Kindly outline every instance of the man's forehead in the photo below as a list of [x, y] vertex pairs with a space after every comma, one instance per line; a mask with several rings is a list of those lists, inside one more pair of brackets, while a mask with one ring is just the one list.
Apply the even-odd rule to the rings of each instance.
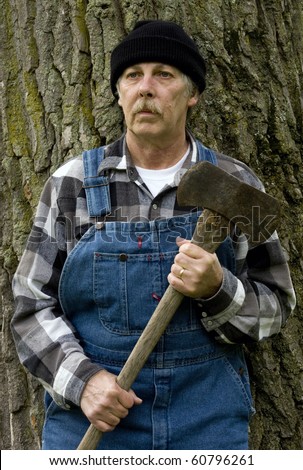
[[138, 63], [131, 65], [124, 70], [135, 69], [154, 69], [163, 68], [163, 67], [172, 69], [180, 72], [179, 69], [172, 65], [160, 62], [141, 62], [143, 63]]

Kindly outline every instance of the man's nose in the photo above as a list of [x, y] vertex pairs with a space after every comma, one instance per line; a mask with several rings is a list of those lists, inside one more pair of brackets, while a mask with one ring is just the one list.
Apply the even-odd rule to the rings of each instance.
[[153, 79], [152, 77], [148, 75], [144, 75], [141, 79], [140, 81], [139, 92], [140, 96], [145, 96], [152, 97], [154, 94]]

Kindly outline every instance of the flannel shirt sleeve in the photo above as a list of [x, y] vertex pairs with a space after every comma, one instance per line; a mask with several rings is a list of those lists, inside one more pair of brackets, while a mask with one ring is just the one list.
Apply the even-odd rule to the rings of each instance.
[[[276, 232], [267, 242], [248, 250], [245, 259], [240, 265], [239, 272], [235, 275], [224, 268], [223, 282], [219, 292], [210, 299], [197, 301], [202, 311], [202, 323], [206, 330], [215, 332], [217, 338], [220, 342], [233, 343], [245, 343], [261, 341], [277, 334], [285, 324], [287, 319], [295, 307], [296, 300], [285, 255], [281, 246]], [[242, 239], [242, 243], [247, 244]], [[244, 249], [240, 247], [239, 251]]]
[[60, 213], [58, 206], [58, 192], [62, 189], [62, 185], [67, 184], [73, 188], [81, 188], [81, 182], [76, 182], [71, 178], [57, 178], [53, 176], [47, 182], [42, 193], [31, 232], [28, 239], [27, 244], [14, 277], [12, 285], [15, 302], [15, 312], [12, 319], [11, 327], [18, 354], [21, 362], [43, 385], [59, 406], [67, 409], [74, 405], [79, 405], [82, 391], [88, 379], [101, 368], [95, 364], [91, 363], [82, 350], [72, 325], [64, 315], [58, 300], [58, 288], [60, 276], [66, 256], [66, 247], [64, 214]]

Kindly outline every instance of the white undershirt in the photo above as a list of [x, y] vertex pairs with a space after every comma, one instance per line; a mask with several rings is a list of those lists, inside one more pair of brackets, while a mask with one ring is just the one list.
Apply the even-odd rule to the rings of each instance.
[[136, 168], [140, 176], [154, 197], [164, 188], [164, 186], [172, 184], [174, 180], [175, 174], [180, 170], [190, 151], [190, 145], [182, 158], [173, 166], [168, 168], [158, 170], [148, 169], [143, 168], [136, 166]]

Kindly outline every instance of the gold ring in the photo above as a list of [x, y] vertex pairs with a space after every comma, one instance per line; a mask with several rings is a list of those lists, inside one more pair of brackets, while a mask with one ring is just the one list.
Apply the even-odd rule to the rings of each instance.
[[183, 268], [182, 268], [179, 274], [179, 277], [182, 281], [182, 277], [184, 273], [185, 269]]

